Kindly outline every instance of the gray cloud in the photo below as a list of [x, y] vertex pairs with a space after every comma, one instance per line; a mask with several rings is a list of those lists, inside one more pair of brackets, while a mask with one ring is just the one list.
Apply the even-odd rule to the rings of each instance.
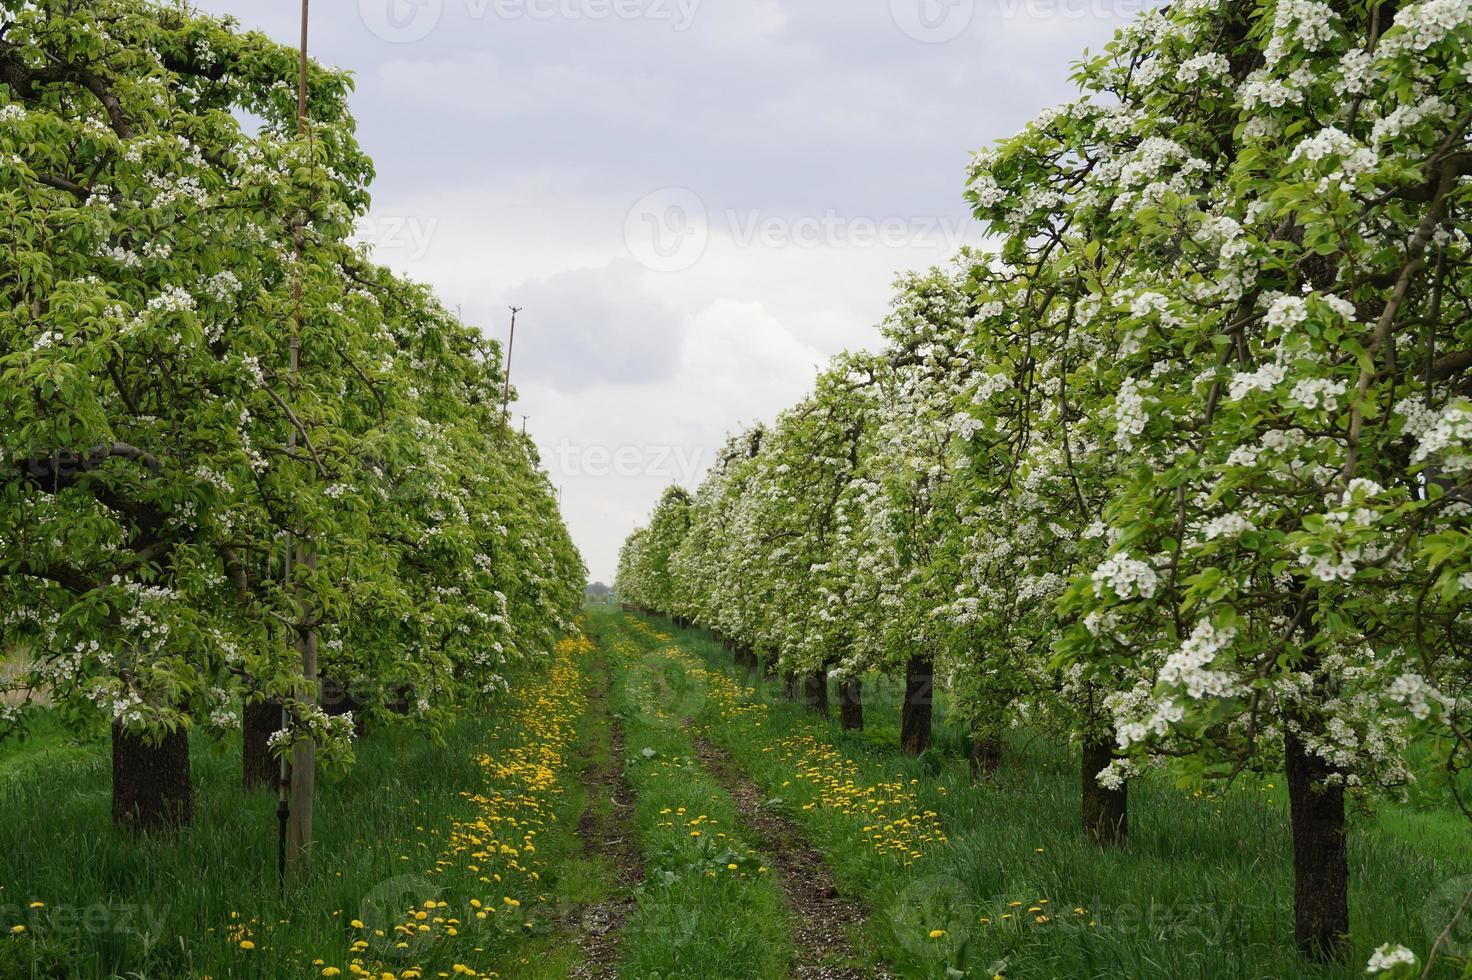
[[647, 384], [666, 379], [675, 372], [683, 339], [680, 314], [645, 285], [643, 269], [631, 260], [619, 260], [603, 268], [575, 270], [524, 283], [507, 292], [515, 304], [526, 308], [520, 317], [513, 367], [517, 379], [533, 379], [559, 392], [575, 392], [593, 384]]
[[[678, 13], [677, 0], [521, 0], [554, 16], [501, 16], [491, 0], [341, 0], [314, 6], [313, 56], [356, 73], [359, 137], [377, 165], [371, 238], [382, 261], [435, 287], [447, 304], [502, 339], [510, 302], [527, 307], [514, 358], [520, 405], [564, 494], [563, 510], [595, 578], [611, 579], [621, 540], [673, 479], [692, 482], [729, 428], [768, 417], [803, 394], [816, 364], [837, 350], [873, 344], [895, 272], [942, 261], [947, 245], [922, 238], [894, 248], [742, 246], [716, 226], [727, 211], [794, 222], [835, 213], [844, 219], [962, 218], [962, 174], [969, 153], [1016, 131], [1042, 108], [1073, 97], [1068, 66], [1145, 6], [1138, 0], [703, 0], [684, 31], [666, 17], [590, 16], [621, 3]], [[653, 273], [631, 261], [624, 223], [634, 202], [665, 188], [690, 188], [713, 219], [709, 246], [701, 260], [676, 272]], [[203, 10], [232, 14], [289, 45], [296, 42], [298, 7], [294, 0], [197, 0]], [[429, 31], [405, 44], [384, 38], [396, 24], [417, 28], [424, 12], [437, 13]]]

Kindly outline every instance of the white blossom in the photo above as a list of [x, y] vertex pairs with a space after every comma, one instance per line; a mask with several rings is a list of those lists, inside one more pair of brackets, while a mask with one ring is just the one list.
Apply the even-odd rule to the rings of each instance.
[[1136, 595], [1147, 599], [1154, 596], [1158, 583], [1157, 573], [1149, 564], [1122, 554], [1117, 554], [1110, 557], [1093, 572], [1091, 578], [1097, 588], [1106, 586], [1121, 599], [1128, 599]]
[[1399, 965], [1415, 965], [1418, 959], [1413, 952], [1406, 947], [1390, 943], [1386, 943], [1376, 949], [1368, 962], [1366, 972], [1372, 974], [1387, 972]]

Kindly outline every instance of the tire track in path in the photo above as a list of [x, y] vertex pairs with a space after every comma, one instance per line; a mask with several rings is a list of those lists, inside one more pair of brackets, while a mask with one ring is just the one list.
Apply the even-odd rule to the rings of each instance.
[[576, 830], [588, 855], [607, 864], [616, 876], [616, 883], [607, 898], [582, 910], [579, 944], [586, 960], [570, 975], [581, 980], [610, 980], [617, 977], [623, 928], [635, 904], [634, 889], [644, 878], [643, 865], [632, 838], [631, 823], [633, 800], [624, 777], [625, 742], [622, 724], [609, 706], [610, 678], [605, 653], [600, 649], [591, 665], [592, 683], [588, 702], [593, 732], [608, 732], [608, 756], [606, 762], [595, 752], [591, 763], [582, 774], [588, 800]]
[[699, 736], [694, 740], [697, 754], [705, 767], [733, 800], [762, 852], [772, 862], [793, 917], [794, 958], [788, 975], [805, 980], [884, 980], [893, 976], [881, 965], [861, 966], [862, 961], [850, 938], [868, 918], [860, 904], [841, 896], [821, 854], [804, 840], [794, 823], [765, 806], [766, 797], [734, 760], [723, 750]]

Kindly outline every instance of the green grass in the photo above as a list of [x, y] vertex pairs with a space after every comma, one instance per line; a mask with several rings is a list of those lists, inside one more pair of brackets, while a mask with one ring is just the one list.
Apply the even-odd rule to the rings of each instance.
[[627, 753], [625, 773], [634, 796], [633, 831], [646, 864], [647, 876], [637, 895], [637, 906], [626, 927], [621, 975], [634, 980], [665, 978], [783, 978], [791, 950], [785, 902], [777, 884], [746, 840], [735, 805], [697, 760], [690, 730], [681, 725], [681, 697], [657, 698], [658, 679], [666, 663], [654, 652], [662, 645], [649, 636], [633, 632], [613, 615], [595, 613], [614, 675], [614, 708], [625, 725]]
[[[492, 717], [464, 719], [448, 731], [442, 746], [403, 731], [377, 730], [359, 745], [357, 765], [342, 779], [318, 779], [313, 874], [308, 882], [277, 893], [275, 796], [241, 791], [238, 740], [217, 744], [197, 736], [191, 748], [197, 812], [192, 828], [139, 839], [114, 830], [109, 821], [109, 754], [105, 743], [66, 748], [56, 739], [10, 745], [0, 786], [0, 978], [276, 978], [322, 976], [317, 957], [348, 972], [349, 946], [362, 937], [371, 944], [363, 961], [406, 977], [417, 963], [431, 977], [460, 963], [505, 975], [534, 975], [517, 969], [524, 958], [549, 966], [545, 976], [565, 976], [578, 953], [563, 931], [568, 909], [598, 893], [597, 871], [581, 858], [574, 833], [583, 798], [574, 766], [560, 771], [556, 785], [537, 795], [548, 817], [539, 828], [536, 853], [519, 860], [541, 878], [516, 873], [504, 855], [480, 861], [450, 839], [454, 825], [481, 812], [465, 795], [508, 784], [488, 777], [478, 758], [513, 759], [516, 748], [540, 737], [509, 724], [514, 699]], [[410, 902], [448, 902], [427, 915], [434, 933], [405, 952], [372, 932], [381, 922], [391, 927]], [[470, 899], [500, 906], [508, 896], [522, 903], [477, 921]], [[435, 918], [459, 920], [455, 938]]]
[[19, 735], [0, 741], [0, 780], [30, 778], [42, 770], [47, 770], [86, 760], [106, 747], [107, 731], [100, 725], [81, 731], [66, 727], [54, 712], [42, 711], [34, 718], [23, 736]]
[[[941, 724], [937, 750], [915, 760], [897, 753], [898, 685], [867, 690], [868, 732], [847, 733], [774, 695], [735, 712], [712, 677], [738, 677], [727, 656], [705, 633], [674, 630], [675, 640], [711, 672], [703, 679], [660, 652], [671, 646], [612, 610], [591, 609], [614, 685], [609, 706], [625, 726], [626, 774], [636, 802], [630, 830], [648, 868], [622, 940], [623, 977], [783, 977], [792, 952], [790, 912], [729, 797], [699, 763], [693, 741], [700, 735], [720, 744], [827, 858], [842, 888], [872, 909], [862, 947], [877, 950], [902, 976], [1108, 977], [1361, 978], [1370, 952], [1383, 942], [1402, 942], [1423, 954], [1430, 945], [1422, 909], [1441, 884], [1472, 872], [1472, 828], [1433, 788], [1351, 817], [1353, 957], [1342, 967], [1308, 967], [1292, 947], [1290, 848], [1282, 782], [1268, 777], [1203, 797], [1181, 792], [1162, 776], [1145, 777], [1131, 788], [1131, 842], [1124, 850], [1101, 850], [1081, 838], [1076, 754], [1040, 738], [1015, 737], [999, 779], [974, 786], [961, 756], [962, 734]], [[183, 832], [139, 839], [116, 832], [109, 821], [109, 747], [44, 718], [26, 740], [0, 744], [0, 978], [276, 978], [321, 976], [314, 957], [345, 968], [355, 939], [373, 941], [363, 961], [405, 975], [416, 962], [431, 977], [460, 963], [503, 976], [555, 980], [580, 964], [579, 911], [616, 896], [616, 869], [576, 838], [577, 820], [587, 806], [610, 812], [602, 794], [589, 798], [579, 777], [584, 766], [607, 764], [609, 716], [580, 709], [577, 674], [553, 682], [532, 678], [519, 696], [488, 717], [462, 719], [439, 746], [404, 731], [377, 730], [359, 746], [359, 762], [347, 776], [319, 781], [314, 877], [280, 897], [275, 881], [276, 807], [271, 794], [241, 791], [238, 741], [193, 740], [196, 822]], [[450, 833], [482, 805], [465, 796], [492, 786], [478, 759], [515, 760], [521, 747], [544, 744], [552, 725], [563, 749], [554, 784], [534, 794], [544, 816], [519, 874], [504, 856], [476, 860]], [[783, 740], [832, 754], [819, 776], [850, 759], [857, 787], [890, 784], [913, 812], [933, 811], [946, 839], [917, 845], [918, 858], [872, 847], [871, 816], [824, 805], [817, 784], [798, 777]], [[458, 937], [438, 931], [406, 960], [372, 934], [377, 909], [389, 914], [424, 898], [448, 903], [429, 916], [459, 919]], [[472, 898], [502, 907], [484, 921], [473, 918]], [[581, 685], [605, 684], [581, 653]], [[520, 838], [499, 827], [486, 837]], [[534, 700], [551, 690], [556, 706]]]
[[[1291, 849], [1282, 781], [1266, 778], [1202, 797], [1182, 792], [1161, 776], [1146, 776], [1131, 787], [1131, 841], [1123, 850], [1102, 850], [1082, 838], [1076, 754], [1042, 739], [1014, 738], [999, 779], [975, 786], [959, 753], [959, 733], [942, 733], [939, 750], [913, 760], [895, 751], [898, 693], [867, 699], [872, 731], [854, 736], [767, 691], [759, 696], [769, 707], [725, 718], [716, 699], [708, 700], [700, 720], [766, 791], [778, 796], [809, 838], [827, 857], [844, 890], [867, 901], [874, 914], [869, 928], [898, 972], [909, 977], [1004, 974], [1008, 979], [1061, 977], [1362, 978], [1367, 957], [1381, 942], [1402, 942], [1424, 955], [1432, 940], [1421, 920], [1423, 906], [1439, 884], [1472, 872], [1472, 830], [1459, 813], [1384, 803], [1376, 815], [1351, 814], [1352, 958], [1343, 966], [1317, 967], [1302, 962], [1293, 949]], [[814, 784], [797, 779], [777, 745], [791, 737], [808, 737], [857, 763], [860, 784], [896, 781], [912, 787], [917, 809], [935, 811], [949, 841], [910, 863], [866, 845], [865, 818], [820, 805]], [[738, 674], [718, 644], [699, 631], [674, 630], [677, 642], [732, 678]], [[1449, 964], [1438, 976], [1457, 975]]]

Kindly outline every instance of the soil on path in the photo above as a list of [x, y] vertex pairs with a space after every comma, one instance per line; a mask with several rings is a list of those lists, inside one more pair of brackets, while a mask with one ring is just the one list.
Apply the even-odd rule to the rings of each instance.
[[604, 860], [618, 879], [608, 898], [582, 909], [579, 943], [586, 960], [570, 975], [585, 980], [605, 980], [617, 977], [622, 929], [634, 906], [634, 888], [644, 879], [643, 867], [631, 833], [632, 798], [624, 778], [625, 743], [622, 725], [609, 706], [609, 672], [601, 652], [592, 665], [593, 684], [588, 703], [589, 715], [602, 720], [595, 729], [606, 727], [609, 740], [607, 761], [598, 758], [582, 773], [588, 802], [577, 827], [587, 855]]
[[864, 923], [867, 914], [859, 904], [841, 896], [819, 852], [806, 842], [791, 821], [765, 806], [766, 797], [743, 770], [723, 750], [704, 739], [697, 739], [694, 746], [703, 764], [734, 801], [747, 827], [755, 834], [757, 847], [772, 861], [793, 917], [795, 953], [789, 976], [811, 980], [879, 980], [893, 976], [881, 966], [858, 966], [862, 961], [852, 944], [850, 935]]

